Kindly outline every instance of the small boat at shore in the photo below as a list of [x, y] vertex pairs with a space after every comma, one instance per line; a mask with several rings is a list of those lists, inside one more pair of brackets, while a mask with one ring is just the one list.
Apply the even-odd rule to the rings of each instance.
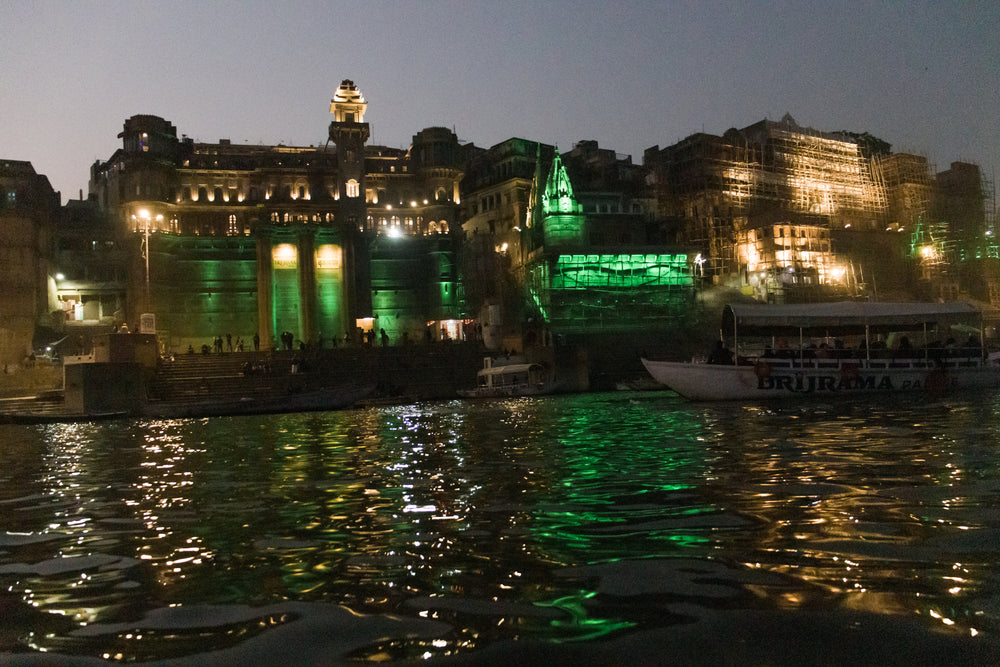
[[[985, 353], [981, 311], [968, 303], [907, 303], [839, 302], [812, 304], [730, 304], [724, 308], [722, 328], [731, 342], [735, 357], [720, 343], [725, 355], [683, 362], [642, 358], [643, 365], [654, 379], [689, 400], [752, 400], [786, 398], [811, 399], [844, 395], [874, 395], [892, 393], [948, 393], [954, 390], [1000, 388], [1000, 353]], [[955, 331], [971, 334], [963, 345], [954, 344], [950, 334]], [[797, 337], [799, 346], [792, 350], [781, 344]], [[922, 345], [911, 347], [910, 340], [922, 340]], [[883, 342], [897, 340], [895, 349]]]
[[544, 395], [555, 392], [557, 385], [545, 367], [540, 364], [520, 362], [496, 364], [491, 357], [484, 357], [484, 368], [477, 372], [477, 386], [470, 389], [460, 389], [457, 394], [464, 398], [514, 397]]

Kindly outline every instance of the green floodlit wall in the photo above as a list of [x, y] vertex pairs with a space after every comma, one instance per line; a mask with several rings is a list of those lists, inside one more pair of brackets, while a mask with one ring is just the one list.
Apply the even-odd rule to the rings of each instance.
[[683, 316], [695, 292], [686, 254], [581, 254], [557, 256], [554, 261], [538, 263], [528, 271], [530, 297], [545, 319], [557, 330], [627, 330], [647, 327], [651, 324], [664, 324], [669, 318]]
[[589, 289], [597, 287], [620, 288], [630, 288], [668, 286], [692, 286], [693, 282], [687, 264], [687, 254], [576, 254], [558, 256], [552, 276], [551, 289]]
[[334, 336], [340, 339], [347, 330], [346, 311], [344, 300], [343, 269], [343, 250], [338, 244], [323, 244], [317, 247], [316, 271], [317, 299], [316, 326], [322, 339], [328, 339]]
[[224, 240], [200, 241], [193, 243], [177, 243], [172, 240], [158, 239], [156, 245], [151, 242], [151, 283], [158, 338], [172, 352], [181, 353], [190, 345], [197, 350], [203, 344], [211, 344], [213, 337], [231, 334], [234, 341], [241, 336], [249, 345], [257, 326], [256, 277], [256, 250], [253, 243]]
[[371, 250], [371, 278], [373, 314], [376, 318], [376, 330], [384, 328], [392, 343], [401, 340], [404, 332], [413, 340], [422, 340], [427, 321], [457, 318], [461, 316], [461, 294], [457, 281], [455, 261], [450, 245], [440, 239], [404, 238], [400, 239], [379, 239]]
[[429, 319], [441, 320], [446, 319], [460, 319], [463, 314], [463, 301], [457, 276], [457, 268], [455, 264], [455, 258], [451, 250], [439, 249], [429, 254], [430, 270], [431, 278], [427, 287], [428, 293]]
[[281, 334], [286, 331], [291, 332], [297, 342], [305, 333], [301, 331], [299, 282], [298, 278], [299, 266], [302, 259], [298, 255], [298, 249], [291, 243], [275, 244], [272, 253], [272, 331], [280, 347], [281, 341]]
[[411, 338], [419, 340], [420, 328], [425, 320], [426, 302], [423, 297], [422, 286], [426, 283], [427, 275], [418, 239], [404, 238], [400, 239], [380, 239], [371, 252], [371, 261], [372, 313], [375, 318], [375, 330], [385, 329], [392, 342], [400, 340], [406, 331]]

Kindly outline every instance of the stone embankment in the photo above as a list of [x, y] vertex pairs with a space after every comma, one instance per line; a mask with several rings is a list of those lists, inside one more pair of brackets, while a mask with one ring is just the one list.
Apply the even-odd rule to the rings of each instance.
[[484, 352], [479, 344], [454, 343], [437, 345], [330, 349], [301, 351], [242, 352], [180, 355], [162, 362], [149, 383], [150, 400], [179, 401], [227, 400], [250, 396], [257, 398], [280, 396], [293, 388], [300, 391], [349, 383], [374, 386], [373, 400], [424, 400], [456, 397], [458, 388], [474, 386]]

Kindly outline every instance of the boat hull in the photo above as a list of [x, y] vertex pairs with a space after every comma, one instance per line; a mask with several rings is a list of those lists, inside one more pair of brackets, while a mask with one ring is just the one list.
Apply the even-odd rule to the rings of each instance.
[[791, 362], [764, 361], [753, 365], [717, 365], [702, 363], [657, 361], [642, 358], [642, 362], [653, 379], [687, 399], [700, 401], [777, 399], [784, 398], [817, 398], [854, 395], [871, 395], [895, 393], [945, 393], [968, 389], [1000, 387], [1000, 363], [992, 356], [988, 361], [970, 360], [941, 363], [932, 361], [910, 360], [905, 362], [854, 360], [799, 364]]
[[541, 385], [513, 385], [486, 387], [479, 387], [471, 389], [462, 389], [457, 392], [460, 397], [465, 398], [497, 398], [520, 397], [541, 396], [555, 393], [557, 385], [548, 383]]

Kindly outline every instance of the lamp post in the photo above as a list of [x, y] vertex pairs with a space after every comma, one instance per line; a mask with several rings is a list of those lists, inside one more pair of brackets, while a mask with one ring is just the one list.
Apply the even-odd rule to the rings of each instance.
[[[138, 220], [142, 220], [143, 230], [143, 239], [141, 244], [142, 256], [144, 261], [145, 271], [145, 298], [144, 309], [147, 313], [151, 308], [150, 297], [150, 265], [149, 248], [150, 226], [151, 216], [148, 210], [141, 208], [138, 212]], [[158, 214], [155, 218], [157, 225], [162, 221], [163, 216]], [[133, 216], [134, 221], [137, 216]]]

